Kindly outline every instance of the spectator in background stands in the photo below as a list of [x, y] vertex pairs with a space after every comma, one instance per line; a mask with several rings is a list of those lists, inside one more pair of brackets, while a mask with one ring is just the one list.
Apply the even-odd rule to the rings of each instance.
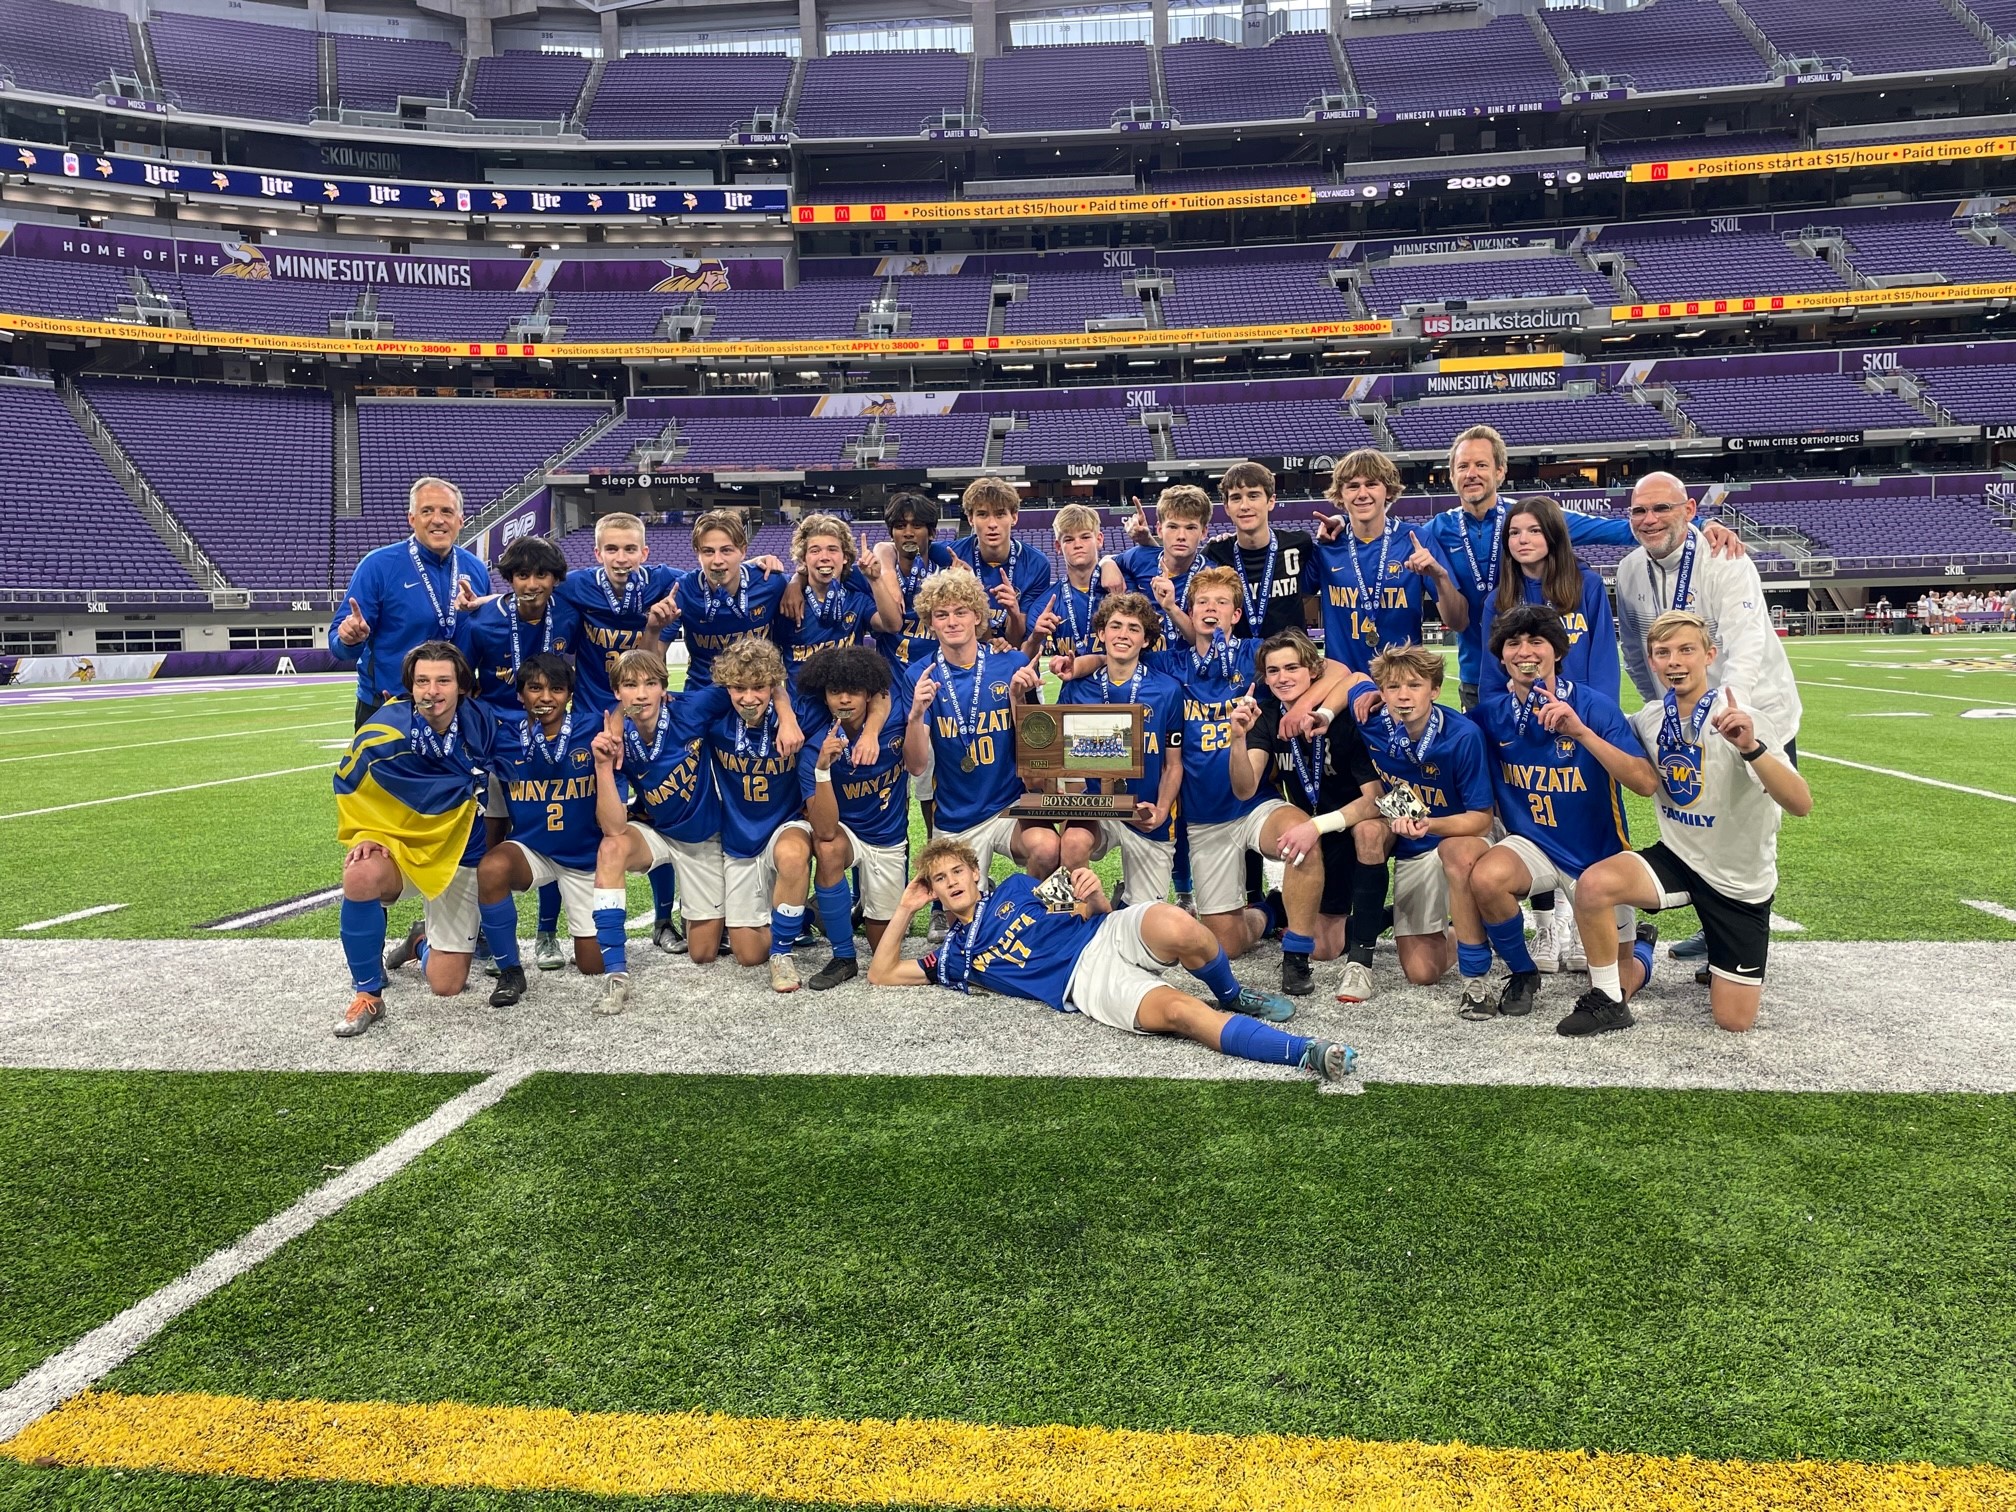
[[[1459, 506], [1436, 515], [1421, 536], [1451, 566], [1458, 587], [1469, 603], [1470, 619], [1458, 639], [1461, 707], [1467, 711], [1478, 703], [1480, 675], [1485, 656], [1483, 600], [1498, 579], [1506, 506], [1499, 493], [1508, 471], [1508, 456], [1502, 436], [1490, 426], [1477, 424], [1456, 436], [1449, 452], [1450, 479], [1459, 497]], [[1634, 545], [1632, 530], [1626, 521], [1565, 511], [1571, 542], [1577, 545]], [[1745, 548], [1734, 534], [1718, 524], [1709, 524], [1702, 533], [1716, 556], [1743, 557]]]
[[[1642, 698], [1651, 703], [1666, 692], [1649, 658], [1647, 636], [1654, 622], [1671, 611], [1686, 610], [1704, 617], [1715, 650], [1708, 674], [1711, 687], [1732, 687], [1743, 705], [1782, 744], [1786, 760], [1796, 765], [1796, 739], [1803, 711], [1792, 670], [1772, 619], [1756, 564], [1746, 557], [1719, 557], [1708, 549], [1704, 532], [1693, 527], [1697, 507], [1675, 475], [1656, 471], [1639, 480], [1631, 496], [1630, 523], [1640, 546], [1620, 562], [1615, 579], [1616, 611], [1627, 671]], [[1705, 936], [1698, 933], [1670, 948], [1675, 959], [1700, 960], [1708, 954]]]
[[402, 669], [407, 654], [422, 643], [439, 640], [467, 649], [467, 613], [475, 604], [475, 584], [488, 585], [489, 569], [475, 554], [456, 545], [464, 520], [463, 495], [455, 484], [428, 475], [415, 481], [409, 491], [409, 538], [366, 553], [353, 572], [342, 607], [331, 622], [326, 644], [338, 662], [357, 666], [355, 725], [362, 726], [387, 699], [400, 694]]

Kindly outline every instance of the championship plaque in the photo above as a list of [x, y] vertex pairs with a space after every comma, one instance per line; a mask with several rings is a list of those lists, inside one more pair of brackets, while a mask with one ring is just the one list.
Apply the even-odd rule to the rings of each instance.
[[1017, 769], [1027, 791], [1009, 807], [1017, 817], [1051, 819], [1132, 818], [1136, 801], [1126, 787], [1127, 781], [1143, 775], [1143, 705], [1061, 705], [1017, 702], [1012, 709], [1017, 745]]

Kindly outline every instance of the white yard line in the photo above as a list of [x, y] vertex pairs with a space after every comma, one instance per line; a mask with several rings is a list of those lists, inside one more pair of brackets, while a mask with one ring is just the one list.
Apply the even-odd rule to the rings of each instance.
[[19, 932], [34, 932], [123, 909], [129, 906], [123, 903], [113, 903], [87, 908], [53, 918], [17, 926]]
[[1795, 933], [1804, 933], [1805, 926], [1799, 923], [1772, 912], [1769, 919], [1770, 927], [1774, 932]]
[[1963, 904], [1993, 916], [2016, 924], [2016, 910], [1996, 902], [1985, 900], [1962, 899]]
[[1823, 681], [1801, 680], [1808, 687], [1870, 692], [1890, 696], [1906, 696], [1960, 702], [1980, 707], [2016, 707], [2016, 705], [2001, 699], [1921, 692], [1910, 689], [1851, 684], [1829, 680]]
[[1801, 762], [1810, 759], [1970, 795], [2016, 804], [2016, 796], [1984, 789], [1955, 784], [1895, 769], [1876, 766], [1824, 755], [1808, 750], [1801, 750], [1798, 754]]
[[0, 814], [0, 821], [13, 820], [179, 793], [313, 771], [331, 771], [331, 763], [320, 762], [309, 765], [226, 778], [131, 794], [121, 795], [35, 809]]
[[114, 725], [171, 720], [187, 720], [213, 718], [261, 709], [286, 709], [299, 713], [301, 706], [283, 702], [261, 704], [241, 705], [226, 709], [194, 709], [186, 706], [174, 712], [151, 715], [138, 715], [112, 719], [68, 722], [35, 726], [10, 726], [0, 721], [0, 739], [30, 733], [73, 732], [87, 725], [92, 729]]
[[290, 1207], [47, 1360], [0, 1393], [0, 1443], [115, 1370], [185, 1312], [363, 1194], [382, 1184], [435, 1144], [496, 1103], [531, 1072], [527, 1069], [504, 1069], [454, 1097], [386, 1145], [317, 1188]]
[[347, 719], [278, 726], [259, 730], [245, 730], [133, 743], [4, 757], [0, 757], [0, 764], [31, 760], [61, 758], [232, 738], [287, 733], [300, 730], [350, 725]]
[[343, 896], [341, 885], [247, 913], [230, 917], [202, 927], [212, 931], [225, 932], [251, 928], [278, 919], [312, 911], [328, 905]]

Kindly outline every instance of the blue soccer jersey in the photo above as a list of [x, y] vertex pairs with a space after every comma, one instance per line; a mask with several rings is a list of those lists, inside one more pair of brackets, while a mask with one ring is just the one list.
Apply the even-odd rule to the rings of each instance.
[[[1607, 589], [1600, 576], [1586, 567], [1581, 568], [1582, 590], [1577, 607], [1561, 615], [1571, 648], [1556, 670], [1559, 675], [1615, 699], [1621, 687], [1622, 669], [1618, 638]], [[1508, 681], [1502, 659], [1488, 654], [1492, 625], [1498, 613], [1496, 592], [1486, 598], [1482, 645], [1486, 648], [1476, 685], [1484, 697], [1505, 691]], [[1520, 576], [1525, 604], [1548, 603], [1540, 581]]]
[[773, 634], [783, 654], [788, 678], [795, 687], [796, 676], [806, 660], [821, 649], [869, 644], [877, 607], [871, 586], [858, 569], [850, 568], [830, 585], [823, 596], [807, 584], [802, 619], [795, 623], [787, 616], [779, 616]]
[[1054, 584], [1038, 601], [1030, 617], [1031, 626], [1047, 612], [1054, 611], [1060, 623], [1045, 639], [1038, 651], [1044, 656], [1097, 654], [1098, 646], [1092, 627], [1093, 616], [1103, 596], [1096, 573], [1088, 591], [1075, 588], [1067, 578]]
[[1325, 656], [1368, 676], [1371, 662], [1384, 647], [1419, 643], [1426, 604], [1435, 590], [1432, 579], [1407, 569], [1405, 563], [1413, 550], [1413, 540], [1397, 522], [1391, 522], [1380, 537], [1365, 543], [1348, 531], [1341, 540], [1318, 547]]
[[616, 589], [603, 568], [571, 574], [556, 587], [548, 612], [556, 639], [564, 643], [576, 657], [575, 707], [599, 714], [616, 705], [611, 682], [616, 663], [625, 652], [643, 646], [658, 647], [658, 636], [646, 627], [649, 608], [673, 592], [678, 575], [672, 568], [645, 562], [629, 574], [621, 590]]
[[1079, 958], [1100, 927], [1101, 917], [1085, 918], [1074, 912], [1050, 912], [1035, 895], [1039, 883], [1020, 871], [1005, 879], [982, 899], [970, 924], [952, 926], [943, 945], [920, 958], [919, 964], [930, 982], [964, 993], [980, 989], [1043, 1003], [1060, 1011], [1068, 1011], [1064, 997]]
[[[1507, 830], [1532, 842], [1560, 869], [1572, 875], [1630, 847], [1622, 790], [1592, 753], [1578, 741], [1548, 733], [1534, 712], [1540, 701], [1524, 706], [1508, 691], [1485, 697], [1473, 716], [1489, 743], [1498, 811]], [[1612, 697], [1565, 679], [1555, 689], [1594, 734], [1631, 755], [1642, 751], [1639, 739]]]
[[[1484, 600], [1496, 585], [1502, 552], [1506, 505], [1500, 500], [1479, 518], [1460, 506], [1435, 514], [1421, 532], [1422, 539], [1451, 570], [1456, 588], [1466, 597], [1470, 611], [1468, 625], [1457, 637], [1461, 683], [1477, 687], [1484, 653]], [[1627, 520], [1588, 515], [1571, 510], [1563, 511], [1572, 544], [1633, 547], [1636, 543]]]
[[1011, 541], [1007, 562], [999, 564], [984, 563], [980, 558], [977, 536], [969, 535], [953, 541], [951, 552], [974, 570], [990, 601], [989, 634], [997, 636], [1005, 633], [1006, 610], [993, 603], [992, 595], [997, 586], [1004, 581], [1012, 586], [1026, 619], [1030, 616], [1031, 607], [1052, 584], [1053, 574], [1048, 555], [1019, 541]]
[[766, 575], [762, 569], [744, 563], [735, 582], [727, 588], [714, 588], [697, 567], [680, 575], [674, 594], [680, 617], [675, 631], [667, 626], [666, 640], [676, 634], [683, 638], [689, 655], [685, 682], [688, 688], [712, 684], [711, 668], [716, 655], [734, 641], [750, 634], [777, 635], [779, 623], [778, 606], [791, 579], [785, 574]]
[[547, 741], [540, 726], [526, 714], [500, 722], [492, 773], [501, 787], [511, 822], [511, 839], [560, 865], [580, 870], [592, 870], [601, 838], [596, 812], [597, 780], [591, 744], [601, 728], [600, 721], [584, 711], [569, 712], [557, 737]]
[[[1142, 776], [1128, 781], [1127, 788], [1139, 802], [1154, 805], [1158, 799], [1167, 761], [1173, 753], [1180, 762], [1183, 744], [1185, 689], [1171, 677], [1142, 665], [1133, 679], [1112, 680], [1104, 670], [1063, 683], [1058, 700], [1060, 705], [1140, 704], [1146, 708], [1142, 730]], [[1155, 840], [1169, 840], [1173, 834], [1173, 812], [1160, 829], [1147, 833]]]
[[1232, 790], [1230, 767], [1232, 710], [1254, 684], [1258, 641], [1243, 639], [1222, 641], [1212, 651], [1200, 653], [1190, 648], [1156, 652], [1144, 659], [1152, 669], [1179, 681], [1183, 688], [1181, 745], [1183, 818], [1191, 825], [1225, 823], [1242, 817], [1272, 796], [1263, 788], [1247, 799], [1239, 799]]
[[[1434, 818], [1492, 809], [1494, 796], [1488, 751], [1483, 733], [1468, 717], [1439, 704], [1432, 707], [1430, 719], [1419, 740], [1410, 739], [1398, 721], [1380, 710], [1360, 730], [1375, 769], [1388, 788], [1409, 787]], [[1435, 852], [1441, 838], [1430, 835], [1417, 838], [1396, 838], [1395, 858], [1406, 859]]]
[[797, 755], [785, 756], [778, 749], [778, 717], [774, 705], [754, 727], [744, 722], [726, 689], [710, 686], [682, 697], [682, 716], [704, 720], [703, 745], [714, 766], [721, 802], [720, 838], [726, 856], [745, 859], [761, 855], [774, 833], [784, 825], [803, 816], [803, 803], [796, 775]]
[[697, 844], [718, 838], [722, 827], [722, 807], [711, 756], [702, 737], [713, 708], [706, 701], [712, 690], [669, 694], [648, 737], [631, 721], [625, 720], [623, 764], [618, 773], [628, 799], [652, 829], [680, 843]]
[[[1151, 587], [1153, 579], [1164, 574], [1162, 547], [1149, 545], [1133, 547], [1112, 557], [1128, 591], [1145, 595], [1155, 608], [1165, 640], [1173, 644], [1179, 639], [1179, 632], [1168, 614], [1155, 598]], [[1186, 569], [1171, 578], [1177, 604], [1187, 610], [1190, 585], [1197, 572], [1211, 565], [1200, 550]]]
[[1000, 814], [1025, 791], [1016, 769], [1017, 754], [1010, 709], [1010, 679], [1030, 662], [1019, 651], [998, 652], [979, 647], [972, 666], [963, 669], [936, 655], [911, 668], [909, 682], [902, 695], [908, 709], [918, 679], [929, 674], [940, 686], [926, 714], [935, 757], [936, 823], [939, 833], [960, 833]]
[[[883, 730], [876, 760], [867, 766], [855, 766], [849, 751], [836, 758], [830, 769], [831, 785], [840, 820], [863, 844], [881, 847], [908, 843], [910, 782], [903, 763], [904, 722], [893, 717]], [[817, 785], [816, 772], [820, 748], [831, 728], [831, 721], [821, 713], [816, 725], [805, 718], [811, 711], [800, 708], [799, 715], [807, 739], [798, 759], [800, 797], [809, 801]]]
[[900, 553], [896, 582], [903, 612], [902, 632], [911, 636], [923, 635], [928, 638], [929, 627], [920, 625], [915, 603], [917, 594], [923, 583], [932, 573], [951, 567], [955, 559], [951, 546], [934, 540], [925, 547], [908, 569], [900, 568]]
[[512, 721], [524, 712], [516, 686], [516, 676], [525, 659], [541, 653], [568, 654], [570, 648], [553, 634], [557, 618], [550, 606], [539, 624], [526, 624], [519, 615], [515, 595], [509, 594], [479, 607], [467, 620], [464, 649], [478, 677], [478, 699], [501, 720]]

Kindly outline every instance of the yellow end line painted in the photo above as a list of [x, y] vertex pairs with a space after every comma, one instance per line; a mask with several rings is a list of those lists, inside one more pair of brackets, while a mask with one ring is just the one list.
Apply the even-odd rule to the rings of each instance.
[[826, 1504], [1045, 1508], [1060, 1512], [1222, 1512], [1226, 1507], [1315, 1512], [1345, 1507], [1447, 1512], [1598, 1512], [1728, 1512], [1792, 1506], [1976, 1512], [2016, 1501], [2016, 1472], [1995, 1468], [1815, 1461], [1757, 1462], [1259, 1435], [1247, 1436], [1057, 1426], [1000, 1427], [935, 1420], [865, 1421], [741, 1418], [709, 1414], [575, 1414], [561, 1410], [440, 1404], [377, 1404], [85, 1393], [0, 1447], [19, 1461], [288, 1481], [341, 1481], [391, 1486], [575, 1492], [630, 1496], [737, 1495]]

